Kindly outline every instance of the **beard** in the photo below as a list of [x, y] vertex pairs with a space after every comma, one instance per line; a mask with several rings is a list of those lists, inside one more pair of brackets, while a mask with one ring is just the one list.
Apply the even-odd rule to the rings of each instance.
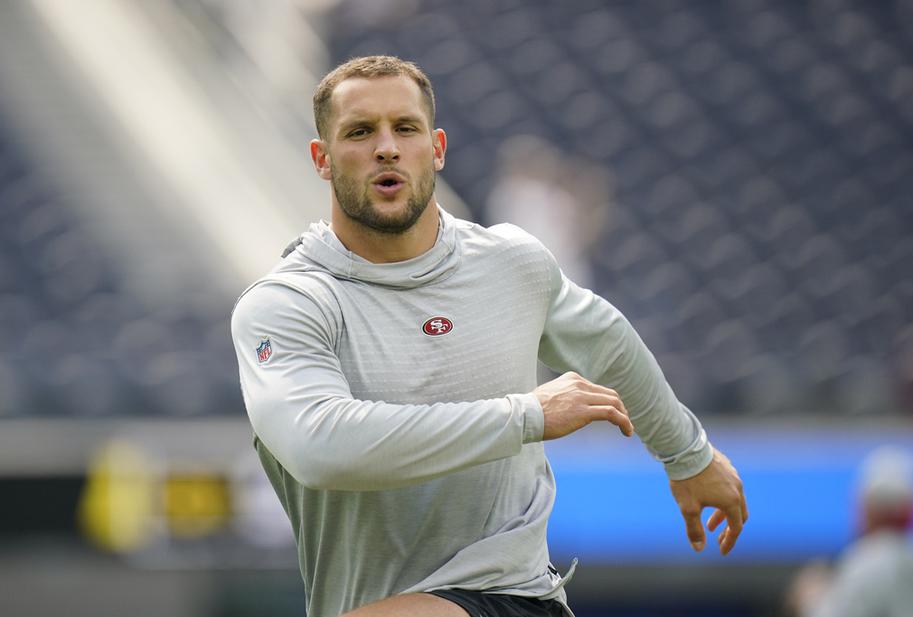
[[[401, 234], [412, 228], [427, 208], [435, 189], [435, 172], [432, 166], [421, 174], [414, 186], [410, 183], [407, 187], [412, 189], [412, 194], [403, 208], [396, 212], [384, 213], [374, 206], [369, 193], [372, 185], [368, 182], [361, 184], [355, 179], [340, 173], [331, 163], [332, 179], [331, 185], [341, 209], [349, 218], [374, 231], [387, 234]], [[404, 173], [391, 169], [404, 176], [408, 182], [409, 178]]]

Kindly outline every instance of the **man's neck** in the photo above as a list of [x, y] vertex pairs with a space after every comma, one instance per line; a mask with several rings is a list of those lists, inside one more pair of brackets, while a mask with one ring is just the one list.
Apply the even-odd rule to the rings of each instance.
[[413, 227], [401, 233], [386, 233], [369, 228], [346, 216], [338, 207], [334, 207], [331, 216], [331, 229], [343, 245], [350, 251], [372, 263], [391, 263], [409, 260], [423, 254], [432, 248], [437, 240], [440, 215], [436, 204], [433, 200], [419, 218]]

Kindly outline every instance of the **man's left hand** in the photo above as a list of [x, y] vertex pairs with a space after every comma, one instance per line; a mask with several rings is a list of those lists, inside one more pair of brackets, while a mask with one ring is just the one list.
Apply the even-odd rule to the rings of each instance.
[[701, 519], [701, 514], [704, 507], [712, 507], [717, 508], [707, 521], [707, 528], [712, 532], [725, 520], [726, 526], [718, 537], [721, 555], [727, 555], [734, 546], [744, 524], [748, 518], [748, 511], [742, 483], [736, 470], [726, 456], [715, 449], [713, 459], [709, 466], [697, 475], [687, 479], [670, 482], [671, 491], [684, 517], [689, 540], [696, 552], [704, 549], [706, 538]]

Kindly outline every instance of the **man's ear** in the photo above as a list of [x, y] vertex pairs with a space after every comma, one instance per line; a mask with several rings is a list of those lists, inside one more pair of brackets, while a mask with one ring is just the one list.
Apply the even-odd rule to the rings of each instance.
[[320, 178], [328, 181], [332, 179], [332, 173], [330, 163], [330, 154], [326, 142], [319, 139], [315, 139], [310, 142], [310, 153], [316, 170]]
[[446, 148], [447, 146], [447, 139], [445, 131], [439, 128], [432, 131], [433, 146], [434, 166], [436, 171], [440, 171], [444, 168]]

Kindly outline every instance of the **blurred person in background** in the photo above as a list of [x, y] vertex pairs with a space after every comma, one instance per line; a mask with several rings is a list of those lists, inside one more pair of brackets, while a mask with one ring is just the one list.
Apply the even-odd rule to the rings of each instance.
[[545, 245], [557, 260], [566, 276], [582, 287], [593, 288], [595, 281], [588, 252], [590, 248], [599, 238], [611, 206], [609, 184], [599, 169], [588, 166], [582, 161], [570, 157], [545, 139], [531, 135], [519, 135], [506, 141], [498, 150], [498, 176], [487, 201], [485, 213], [489, 224], [517, 221], [523, 221], [523, 228]]
[[[732, 550], [748, 516], [741, 480], [726, 457], [712, 447], [698, 419], [675, 397], [656, 362], [629, 323], [610, 303], [569, 281], [540, 241], [511, 224], [485, 228], [450, 216], [434, 199], [435, 174], [444, 167], [447, 136], [434, 126], [434, 97], [428, 77], [415, 65], [386, 55], [352, 59], [327, 75], [316, 90], [313, 108], [320, 138], [310, 142], [317, 175], [331, 183], [332, 221], [313, 224], [288, 250], [276, 268], [242, 294], [233, 312], [232, 329], [244, 397], [260, 460], [293, 525], [310, 617], [407, 615], [464, 617], [468, 615], [570, 616], [564, 587], [572, 572], [562, 577], [549, 561], [545, 530], [555, 496], [555, 481], [541, 441], [563, 437], [599, 419], [617, 425], [627, 437], [636, 432], [654, 456], [664, 464], [692, 546], [700, 552], [707, 541], [700, 515], [704, 507], [717, 508], [706, 523], [711, 532], [727, 522], [717, 538], [723, 555]], [[566, 374], [537, 388], [537, 358]]]
[[858, 501], [860, 509], [860, 536], [841, 556], [833, 570], [820, 563], [812, 564], [800, 571], [787, 596], [787, 612], [798, 617], [910, 617], [913, 613], [913, 551], [908, 534], [913, 518], [913, 459], [903, 450], [885, 447], [875, 451], [866, 458], [862, 465]]

